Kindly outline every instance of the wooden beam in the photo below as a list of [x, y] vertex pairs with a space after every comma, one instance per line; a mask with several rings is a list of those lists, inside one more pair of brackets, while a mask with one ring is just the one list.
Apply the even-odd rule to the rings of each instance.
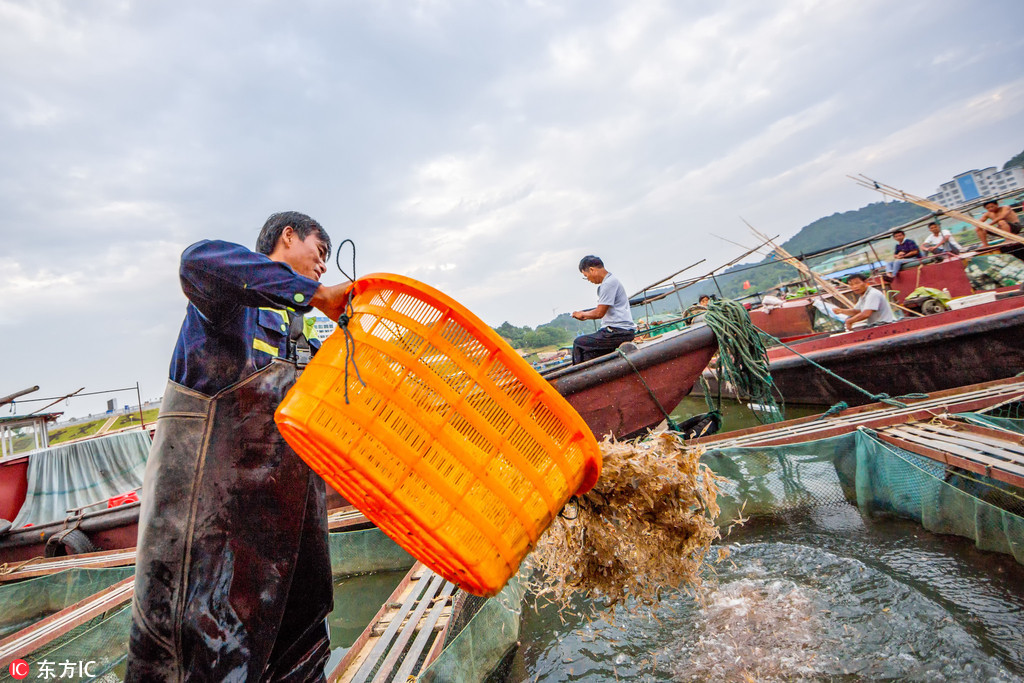
[[63, 557], [49, 558], [39, 557], [11, 565], [0, 565], [0, 583], [8, 582], [46, 575], [74, 568], [102, 568], [124, 566], [129, 566], [135, 564], [136, 548], [122, 549], [81, 554]]

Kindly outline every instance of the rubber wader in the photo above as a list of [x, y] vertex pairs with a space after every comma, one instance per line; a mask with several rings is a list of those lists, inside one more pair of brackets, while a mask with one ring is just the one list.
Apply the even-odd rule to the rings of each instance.
[[286, 445], [273, 420], [274, 411], [300, 372], [296, 363], [275, 359], [270, 365], [210, 398], [170, 381], [163, 400], [157, 429], [147, 466], [141, 506], [127, 681], [321, 681], [330, 650], [325, 617], [333, 606], [325, 501], [325, 483]]

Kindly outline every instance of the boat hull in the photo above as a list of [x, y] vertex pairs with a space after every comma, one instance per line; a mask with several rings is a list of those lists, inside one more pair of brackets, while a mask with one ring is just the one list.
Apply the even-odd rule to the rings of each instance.
[[[1011, 377], [1024, 370], [1024, 297], [1014, 297], [932, 316], [904, 320], [896, 323], [794, 344], [793, 348], [822, 366], [873, 394], [886, 393], [892, 396], [929, 392]], [[830, 405], [840, 401], [859, 406], [871, 402], [871, 398], [831, 375], [827, 374], [786, 348], [776, 347], [769, 351], [770, 369], [774, 382], [787, 402], [816, 405]]]
[[716, 337], [706, 325], [697, 325], [685, 329], [673, 336], [659, 339], [628, 351], [625, 356], [615, 353], [544, 375], [580, 414], [598, 438], [611, 434], [619, 439], [635, 436], [665, 420], [665, 412], [670, 413], [691, 389], [717, 349]]

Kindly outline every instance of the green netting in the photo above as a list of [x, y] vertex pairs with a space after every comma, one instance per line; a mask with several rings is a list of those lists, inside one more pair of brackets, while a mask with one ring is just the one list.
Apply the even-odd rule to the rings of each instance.
[[94, 594], [134, 574], [134, 566], [102, 569], [74, 569], [0, 586], [0, 639]]
[[970, 423], [980, 426], [993, 428], [1016, 433], [1024, 434], [1024, 418], [1002, 417], [977, 413], [961, 413], [956, 416]]
[[[502, 591], [492, 599], [481, 599], [470, 596], [452, 611], [460, 616], [451, 626], [442, 651], [435, 660], [419, 674], [417, 680], [432, 683], [446, 682], [457, 683], [482, 681], [518, 640], [520, 624], [522, 598], [524, 590], [518, 576], [512, 578]], [[473, 614], [467, 619], [465, 615]]]
[[[123, 678], [130, 621], [130, 604], [126, 603], [105, 614], [98, 616], [26, 657], [33, 675], [38, 677], [41, 670], [52, 672], [54, 679], [60, 679], [69, 666], [94, 662], [88, 669], [93, 676], [80, 676], [78, 671], [64, 678], [79, 681], [119, 681]], [[0, 587], [0, 639], [133, 575], [134, 566], [108, 569], [75, 569]], [[348, 575], [410, 568], [416, 561], [377, 528], [358, 531], [330, 533], [330, 549], [334, 578]], [[12, 680], [7, 669], [0, 671], [0, 683]]]
[[1024, 401], [1010, 401], [985, 410], [980, 411], [976, 414], [992, 417], [998, 417], [1012, 419], [1024, 420]]
[[[37, 679], [44, 678], [80, 680], [97, 680], [124, 659], [130, 615], [130, 603], [125, 603], [106, 613], [98, 616], [48, 644], [25, 659], [29, 662], [32, 674]], [[134, 566], [102, 569], [71, 569], [55, 574], [27, 580], [0, 588], [0, 601], [4, 610], [0, 614], [0, 637], [4, 637], [111, 586], [133, 575]], [[13, 681], [8, 670], [0, 670], [0, 682]], [[80, 675], [86, 664], [91, 662], [88, 671], [93, 677]]]
[[703, 461], [725, 480], [720, 485], [721, 525], [726, 526], [744, 517], [783, 514], [796, 508], [853, 503], [868, 513], [886, 513], [920, 522], [928, 531], [971, 538], [980, 549], [1012, 554], [1018, 562], [1024, 564], [1024, 491], [991, 479], [960, 470], [881, 442], [871, 430], [862, 429], [853, 433], [807, 443], [778, 446], [722, 449], [706, 452]]
[[330, 547], [332, 571], [334, 577], [383, 571], [389, 571], [410, 568], [415, 563], [415, 559], [377, 528], [372, 528], [367, 530], [342, 532], [330, 534]]

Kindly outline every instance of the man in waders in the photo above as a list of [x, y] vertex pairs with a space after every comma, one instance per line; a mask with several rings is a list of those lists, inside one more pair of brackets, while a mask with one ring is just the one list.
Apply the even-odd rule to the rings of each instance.
[[126, 681], [322, 681], [329, 650], [325, 618], [333, 605], [324, 484], [281, 438], [272, 415], [313, 350], [306, 336], [303, 314], [316, 307], [335, 320], [343, 311], [348, 286], [319, 285], [331, 247], [327, 232], [315, 221], [299, 212], [273, 214], [262, 228], [255, 251], [222, 241], [202, 241], [187, 248], [181, 257], [180, 280], [189, 302], [170, 366], [170, 375], [145, 476], [139, 526], [136, 575]]

